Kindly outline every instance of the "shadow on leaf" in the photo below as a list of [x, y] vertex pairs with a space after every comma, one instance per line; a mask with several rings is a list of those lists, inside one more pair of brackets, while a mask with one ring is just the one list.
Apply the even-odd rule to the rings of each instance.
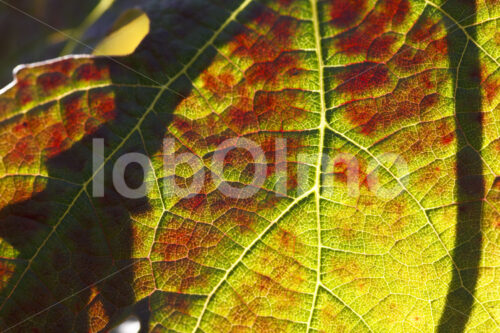
[[[154, 219], [159, 199], [126, 199], [116, 191], [112, 183], [112, 167], [117, 158], [128, 152], [137, 152], [150, 156], [161, 151], [162, 143], [176, 107], [191, 90], [191, 82], [181, 75], [160, 97], [155, 110], [143, 116], [159, 91], [159, 87], [151, 87], [151, 81], [126, 69], [133, 68], [158, 82], [166, 82], [185, 66], [185, 60], [193, 57], [200, 46], [207, 42], [214, 30], [188, 19], [190, 15], [199, 16], [205, 6], [201, 2], [192, 9], [182, 1], [154, 4], [146, 10], [152, 21], [151, 33], [145, 38], [134, 54], [125, 58], [117, 58], [120, 64], [110, 59], [95, 59], [100, 66], [109, 68], [113, 85], [105, 88], [96, 88], [113, 94], [115, 107], [113, 118], [65, 150], [45, 160], [48, 175], [41, 191], [26, 200], [5, 206], [0, 212], [0, 237], [17, 251], [15, 270], [0, 292], [0, 328], [15, 331], [40, 330], [48, 332], [93, 331], [107, 331], [132, 313], [140, 318], [142, 331], [148, 330], [150, 308], [149, 297], [155, 289], [152, 273], [149, 280], [138, 281], [137, 272], [152, 266], [145, 253], [140, 253], [147, 239], [143, 229], [155, 229], [151, 225], [145, 226], [137, 221]], [[92, 142], [94, 138], [104, 138], [106, 156], [116, 151], [105, 165], [105, 195], [101, 198], [92, 198], [92, 183], [82, 186], [92, 175]], [[132, 188], [137, 187], [147, 175], [135, 163], [126, 168], [125, 181]], [[190, 69], [190, 77], [196, 78], [213, 57], [214, 52], [205, 52], [198, 63], [199, 67]], [[210, 24], [214, 25], [228, 18], [230, 11], [218, 14]], [[137, 88], [117, 87], [121, 84], [135, 84]], [[142, 137], [134, 128], [140, 120]], [[168, 27], [163, 26], [165, 17], [169, 18]], [[233, 8], [238, 3], [234, 2], [226, 6]], [[130, 132], [130, 137], [121, 143]], [[137, 290], [142, 290], [143, 294], [137, 294]], [[193, 36], [199, 37], [191, 42]]]
[[[483, 163], [479, 152], [482, 147], [483, 124], [482, 126], [479, 50], [472, 42], [468, 42], [463, 32], [454, 25], [450, 24], [448, 30], [449, 57], [452, 70], [458, 70], [458, 76], [453, 73], [456, 88], [455, 105], [455, 117], [457, 144], [456, 167], [456, 178], [457, 218], [455, 232], [456, 236], [452, 257], [454, 264], [452, 278], [449, 287], [444, 310], [439, 323], [439, 332], [464, 332], [469, 320], [474, 302], [474, 296], [478, 281], [481, 256], [482, 241], [481, 222], [483, 210], [483, 199], [485, 195], [485, 183], [483, 175]], [[454, 19], [464, 24], [476, 22], [476, 5], [474, 0], [456, 0], [447, 2], [443, 9], [450, 13]], [[476, 28], [472, 26], [467, 30], [472, 38], [476, 38]]]

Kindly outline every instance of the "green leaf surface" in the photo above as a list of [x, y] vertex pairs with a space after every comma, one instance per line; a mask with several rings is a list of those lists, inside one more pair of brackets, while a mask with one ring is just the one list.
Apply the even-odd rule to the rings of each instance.
[[[100, 332], [109, 330], [133, 314], [140, 318], [142, 331], [160, 332], [500, 332], [499, 230], [500, 226], [500, 142], [499, 1], [493, 0], [431, 2], [427, 0], [273, 0], [148, 0], [139, 6], [150, 18], [150, 32], [131, 56], [119, 57], [71, 56], [17, 68], [14, 82], [0, 94], [0, 326], [1, 331]], [[134, 163], [123, 174], [130, 188], [147, 183], [147, 196], [129, 200], [113, 185], [113, 169], [125, 153], [142, 153], [150, 158], [145, 173]], [[248, 150], [232, 149], [223, 161], [216, 159], [229, 148], [251, 140], [264, 154], [255, 160]], [[203, 175], [201, 188], [187, 197], [173, 190], [173, 184], [187, 187]], [[232, 197], [222, 190], [227, 185], [255, 190], [251, 196]], [[189, 155], [190, 167], [180, 162], [174, 169], [165, 168], [165, 157]], [[104, 139], [103, 160], [96, 165], [94, 140]], [[97, 180], [104, 178], [104, 197], [92, 195]], [[264, 181], [254, 187], [253, 177], [263, 167]], [[360, 171], [353, 185], [352, 170]]]

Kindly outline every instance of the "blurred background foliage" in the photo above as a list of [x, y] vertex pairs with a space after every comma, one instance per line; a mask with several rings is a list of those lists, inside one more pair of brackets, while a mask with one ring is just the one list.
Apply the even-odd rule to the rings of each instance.
[[140, 10], [136, 9], [140, 4], [140, 0], [85, 0], [81, 1], [69, 0], [0, 0], [0, 50], [0, 88], [12, 81], [12, 71], [19, 64], [31, 63], [70, 54], [90, 54], [94, 52], [100, 55], [119, 55], [131, 53], [149, 30], [149, 20]]

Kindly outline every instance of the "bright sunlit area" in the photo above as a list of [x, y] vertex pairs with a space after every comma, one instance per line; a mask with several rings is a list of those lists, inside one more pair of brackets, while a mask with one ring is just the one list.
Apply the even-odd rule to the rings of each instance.
[[110, 331], [110, 333], [138, 333], [140, 329], [140, 323], [137, 317], [133, 316], [131, 316], [124, 322], [115, 328]]

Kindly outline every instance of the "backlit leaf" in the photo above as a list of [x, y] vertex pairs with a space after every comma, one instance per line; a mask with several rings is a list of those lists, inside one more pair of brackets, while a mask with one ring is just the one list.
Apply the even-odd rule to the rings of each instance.
[[[498, 1], [316, 0], [148, 0], [139, 4], [150, 20], [149, 33], [132, 55], [116, 58], [71, 56], [17, 68], [14, 83], [0, 94], [0, 329], [14, 331], [105, 332], [133, 315], [141, 319], [141, 330], [156, 332], [426, 332], [497, 331], [500, 327], [499, 234], [500, 220], [499, 45], [498, 20], [500, 8]], [[123, 174], [130, 188], [147, 183], [147, 196], [127, 200], [113, 184], [113, 171], [125, 153], [144, 153], [150, 160], [145, 172], [134, 163]], [[184, 188], [201, 179], [199, 191], [180, 195], [173, 185]], [[189, 156], [175, 167], [165, 169], [165, 158]], [[103, 139], [105, 154], [96, 160], [95, 139]], [[96, 180], [104, 178], [104, 196], [94, 196]], [[252, 142], [252, 150], [233, 149], [221, 160], [227, 149]], [[261, 184], [252, 183], [260, 169], [265, 176]]]

